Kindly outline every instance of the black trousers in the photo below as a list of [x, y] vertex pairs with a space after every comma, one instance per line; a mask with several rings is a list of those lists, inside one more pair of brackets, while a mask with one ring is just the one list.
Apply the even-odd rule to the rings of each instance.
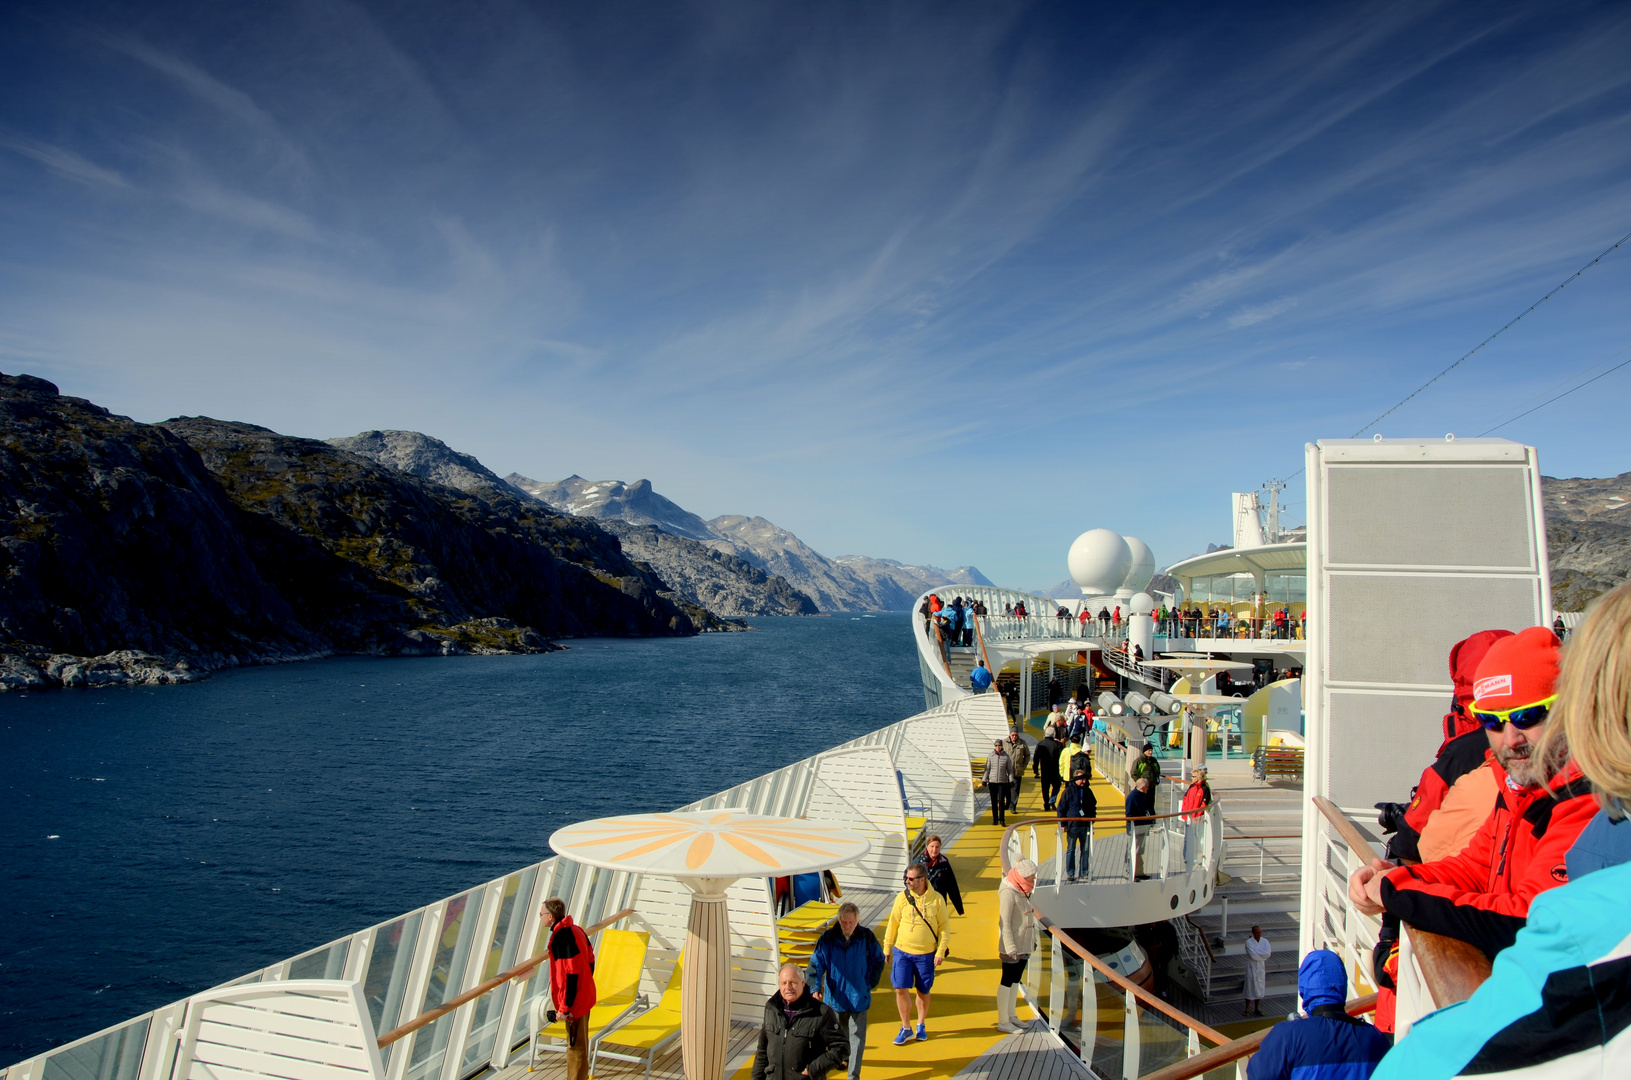
[[991, 806], [993, 825], [1005, 825], [1005, 813], [1010, 784], [1006, 783], [988, 783], [988, 788]]
[[1057, 798], [1062, 786], [1062, 779], [1056, 776], [1052, 778], [1043, 777], [1041, 781], [1041, 791], [1045, 809], [1053, 809]]
[[1000, 985], [1004, 987], [1011, 986], [1022, 982], [1029, 958], [1027, 954], [1015, 961], [1000, 960], [1001, 966], [1001, 980]]

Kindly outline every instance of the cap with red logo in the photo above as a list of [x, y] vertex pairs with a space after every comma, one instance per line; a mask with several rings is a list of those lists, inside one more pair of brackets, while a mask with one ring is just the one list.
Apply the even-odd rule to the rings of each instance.
[[1555, 694], [1559, 668], [1560, 639], [1547, 627], [1530, 627], [1511, 637], [1506, 637], [1492, 643], [1478, 667], [1473, 686], [1474, 706], [1485, 711], [1503, 711], [1537, 703]]

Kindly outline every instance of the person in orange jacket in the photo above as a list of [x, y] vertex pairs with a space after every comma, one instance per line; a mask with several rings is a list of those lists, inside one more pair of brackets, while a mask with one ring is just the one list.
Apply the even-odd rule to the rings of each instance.
[[1413, 866], [1396, 866], [1381, 859], [1356, 870], [1349, 880], [1349, 895], [1359, 912], [1372, 915], [1388, 912], [1413, 927], [1466, 941], [1492, 957], [1511, 944], [1526, 921], [1529, 903], [1537, 894], [1567, 882], [1566, 854], [1598, 808], [1578, 765], [1570, 760], [1547, 783], [1544, 763], [1533, 753], [1556, 696], [1559, 640], [1547, 627], [1533, 627], [1492, 644], [1477, 671], [1471, 716], [1484, 726], [1491, 748], [1486, 762], [1500, 781], [1494, 810], [1459, 854]]

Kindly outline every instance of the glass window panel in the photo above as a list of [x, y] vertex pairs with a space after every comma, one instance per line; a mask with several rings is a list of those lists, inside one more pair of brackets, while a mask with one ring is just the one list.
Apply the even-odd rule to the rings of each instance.
[[[489, 979], [516, 963], [537, 869], [533, 867], [506, 879], [492, 938], [478, 982]], [[497, 1035], [507, 994], [512, 984], [505, 984], [485, 994], [473, 1004], [473, 1015], [461, 1074], [490, 1057]]]
[[[376, 932], [363, 982], [363, 988], [376, 1032], [381, 1034], [398, 1026], [402, 1004], [423, 911], [412, 913], [382, 927]], [[382, 1057], [387, 1061], [399, 1042], [381, 1049]]]
[[151, 1017], [143, 1017], [123, 1027], [76, 1046], [56, 1052], [45, 1060], [40, 1080], [135, 1080], [140, 1067]]
[[326, 979], [333, 980], [342, 978], [351, 942], [348, 938], [298, 958], [291, 962], [288, 975], [288, 979]]
[[586, 897], [576, 921], [586, 929], [606, 914], [605, 904], [616, 872], [594, 867], [591, 874]]
[[[447, 901], [424, 996], [416, 1015], [438, 1007], [461, 992], [464, 975], [473, 945], [485, 890], [477, 889]], [[408, 1076], [410, 1080], [422, 1080], [439, 1075], [455, 1016], [450, 1013], [415, 1035]]]

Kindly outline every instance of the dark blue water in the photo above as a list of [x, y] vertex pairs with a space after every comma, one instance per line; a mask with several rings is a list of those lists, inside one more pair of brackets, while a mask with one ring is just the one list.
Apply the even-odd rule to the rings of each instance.
[[754, 632], [685, 639], [581, 641], [565, 652], [538, 656], [371, 660], [356, 658], [229, 672], [193, 686], [0, 695], [5, 768], [0, 820], [0, 1065], [15, 1061], [547, 857], [547, 836], [562, 824], [596, 815], [673, 809], [923, 709], [923, 698], [906, 615], [753, 620]]

